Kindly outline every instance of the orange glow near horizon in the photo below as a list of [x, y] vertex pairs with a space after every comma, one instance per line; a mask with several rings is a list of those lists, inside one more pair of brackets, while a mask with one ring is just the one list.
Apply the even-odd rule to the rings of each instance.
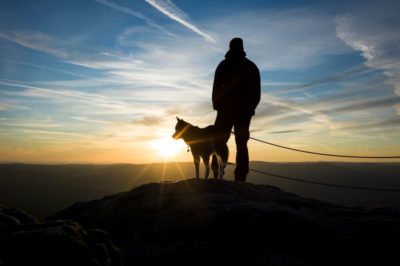
[[[25, 149], [21, 148], [9, 149], [0, 146], [0, 162], [50, 163], [127, 163], [142, 164], [164, 162], [192, 162], [193, 158], [191, 152], [187, 152], [187, 147], [183, 140], [173, 140], [170, 135], [164, 134], [154, 140], [149, 140], [141, 142], [134, 142], [116, 145], [111, 144], [100, 146], [93, 145], [89, 146], [79, 145], [75, 143], [59, 145], [45, 146], [31, 146]], [[250, 140], [249, 145], [250, 161], [257, 161], [280, 162], [301, 162], [324, 161], [365, 162], [377, 162], [378, 160], [368, 159], [358, 159], [360, 160], [342, 158], [326, 157], [305, 154], [281, 149], [267, 145], [264, 145]], [[331, 148], [314, 146], [305, 146], [304, 149], [311, 150], [321, 150], [329, 152], [335, 152], [364, 155], [389, 155], [396, 152], [393, 150], [358, 150], [353, 147], [337, 148]], [[229, 159], [230, 163], [235, 161], [236, 151], [234, 137], [231, 137], [228, 143], [230, 153]], [[380, 160], [378, 162], [400, 162], [400, 159], [389, 159], [387, 160]], [[279, 144], [284, 142], [274, 141]]]
[[172, 159], [178, 154], [185, 148], [185, 144], [181, 141], [177, 141], [171, 138], [171, 136], [165, 136], [163, 137], [151, 142], [151, 146], [155, 151], [158, 156], [165, 159]]

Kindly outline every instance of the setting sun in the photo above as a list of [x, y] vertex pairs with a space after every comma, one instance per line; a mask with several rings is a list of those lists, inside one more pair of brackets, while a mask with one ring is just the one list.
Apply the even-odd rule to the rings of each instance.
[[156, 152], [160, 157], [169, 158], [174, 156], [185, 149], [185, 145], [183, 141], [178, 141], [173, 139], [169, 136], [165, 137], [163, 137], [159, 139], [152, 142], [152, 146]]

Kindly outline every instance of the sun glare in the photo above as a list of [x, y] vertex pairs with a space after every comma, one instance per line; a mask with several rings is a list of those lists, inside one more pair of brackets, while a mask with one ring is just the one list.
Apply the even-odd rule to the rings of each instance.
[[170, 137], [163, 137], [153, 142], [152, 145], [154, 149], [160, 157], [169, 158], [174, 156], [185, 149], [185, 147], [184, 143], [180, 140], [178, 141], [173, 139], [169, 136]]

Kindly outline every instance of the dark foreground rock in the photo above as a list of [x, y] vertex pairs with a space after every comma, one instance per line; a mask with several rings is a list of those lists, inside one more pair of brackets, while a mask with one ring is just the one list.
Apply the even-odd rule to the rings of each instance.
[[86, 226], [101, 228], [109, 232], [115, 242], [121, 249], [126, 265], [205, 265], [209, 264], [234, 265], [400, 265], [397, 242], [400, 236], [400, 212], [396, 209], [367, 209], [360, 207], [344, 207], [301, 197], [270, 186], [199, 180], [188, 180], [172, 183], [154, 183], [141, 186], [130, 191], [83, 203], [77, 203], [55, 215], [52, 219], [71, 219], [79, 222]]
[[120, 251], [112, 244], [109, 236], [105, 231], [96, 229], [86, 230], [78, 223], [68, 220], [61, 220], [42, 223], [38, 223], [36, 219], [17, 209], [0, 205], [0, 265], [75, 265], [102, 266], [121, 265]]

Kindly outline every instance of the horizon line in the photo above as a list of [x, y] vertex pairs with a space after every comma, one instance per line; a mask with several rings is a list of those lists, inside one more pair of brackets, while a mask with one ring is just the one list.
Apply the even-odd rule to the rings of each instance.
[[[23, 165], [144, 165], [155, 164], [188, 163], [192, 164], [192, 161], [163, 161], [143, 163], [123, 162], [50, 162], [42, 161], [44, 162], [26, 161], [0, 161], [0, 165], [20, 164]], [[392, 161], [268, 161], [254, 160], [249, 163], [258, 163], [281, 164], [306, 164], [327, 163], [337, 163], [360, 164], [400, 164], [400, 162]]]

